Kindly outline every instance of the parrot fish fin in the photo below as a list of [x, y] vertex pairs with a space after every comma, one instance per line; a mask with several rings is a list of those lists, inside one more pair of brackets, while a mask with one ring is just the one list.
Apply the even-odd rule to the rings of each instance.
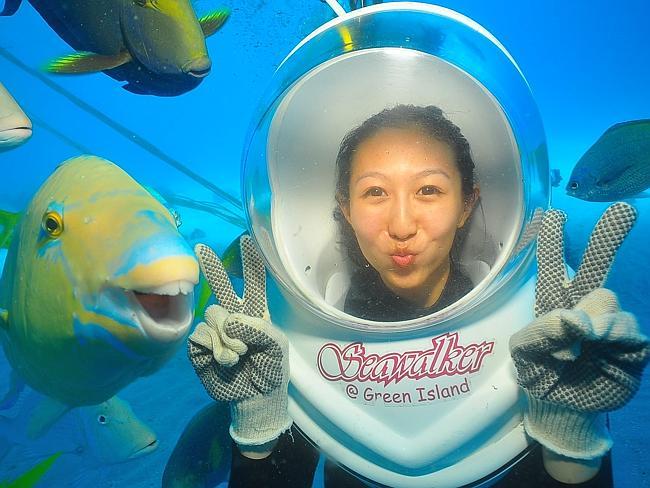
[[37, 439], [46, 433], [53, 424], [72, 408], [71, 406], [60, 402], [50, 397], [45, 397], [35, 408], [27, 429], [28, 436], [32, 439]]
[[211, 12], [205, 15], [198, 19], [200, 25], [205, 37], [209, 37], [221, 28], [228, 18], [230, 14], [230, 10], [227, 8], [223, 8]]
[[132, 61], [132, 57], [128, 51], [124, 50], [117, 54], [111, 55], [103, 55], [91, 52], [82, 51], [59, 57], [53, 60], [45, 66], [45, 71], [58, 74], [78, 74], [98, 72], [118, 67]]

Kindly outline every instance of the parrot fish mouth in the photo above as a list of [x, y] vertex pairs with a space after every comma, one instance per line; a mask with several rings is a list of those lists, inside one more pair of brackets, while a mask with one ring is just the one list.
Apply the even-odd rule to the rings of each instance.
[[16, 145], [32, 136], [32, 128], [27, 126], [22, 127], [15, 127], [3, 130], [0, 130], [0, 142], [9, 145]]
[[129, 457], [129, 459], [134, 459], [145, 455], [157, 449], [158, 445], [158, 443], [156, 439], [154, 439], [154, 440], [145, 446], [133, 452]]
[[152, 339], [161, 342], [171, 342], [181, 339], [190, 328], [193, 318], [193, 294], [194, 284], [190, 281], [174, 281], [161, 286], [143, 289], [131, 290], [125, 290], [131, 304], [135, 316], [146, 335]]

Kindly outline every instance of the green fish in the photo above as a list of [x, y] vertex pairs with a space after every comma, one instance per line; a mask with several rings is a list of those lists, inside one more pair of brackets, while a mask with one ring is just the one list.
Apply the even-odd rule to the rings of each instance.
[[197, 413], [186, 426], [177, 443], [165, 467], [162, 482], [162, 488], [186, 488], [213, 487], [226, 479], [230, 468], [231, 450], [231, 439], [229, 434], [230, 416], [229, 405], [224, 402], [212, 402]]
[[193, 320], [193, 288], [198, 283], [199, 267], [193, 252], [178, 231], [174, 218], [159, 201], [115, 164], [95, 156], [83, 156], [68, 160], [59, 166], [33, 197], [15, 231], [0, 281], [0, 340], [12, 368], [34, 389], [69, 406], [93, 405], [106, 401], [134, 379], [157, 371], [184, 342]]
[[579, 160], [573, 170], [566, 187], [567, 195], [589, 201], [614, 201], [637, 196], [650, 186], [650, 119], [619, 123], [609, 128]]
[[[176, 95], [194, 87], [211, 71], [211, 63], [204, 40], [215, 32], [226, 22], [230, 11], [224, 8], [213, 11], [198, 19], [189, 0], [65, 0], [29, 0], [55, 32], [78, 52], [54, 60], [46, 68], [48, 72], [64, 74], [88, 73], [111, 70], [108, 74], [117, 79], [130, 81], [124, 88], [137, 93], [150, 93], [164, 95]], [[9, 15], [17, 9], [21, 0], [10, 0], [5, 6], [4, 15]]]

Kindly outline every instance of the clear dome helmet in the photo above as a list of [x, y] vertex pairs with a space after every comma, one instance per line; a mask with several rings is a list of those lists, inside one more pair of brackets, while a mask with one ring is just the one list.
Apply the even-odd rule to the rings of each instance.
[[[294, 421], [325, 454], [367, 480], [389, 486], [477, 486], [490, 484], [526, 453], [529, 443], [522, 426], [520, 395], [508, 349], [508, 338], [533, 318], [535, 268], [531, 232], [549, 201], [549, 175], [545, 138], [540, 117], [525, 78], [513, 58], [493, 36], [474, 21], [454, 11], [437, 6], [410, 2], [395, 2], [367, 7], [339, 16], [305, 38], [279, 66], [253, 124], [243, 157], [242, 185], [249, 228], [270, 272], [269, 303], [272, 319], [289, 337], [291, 376], [289, 409]], [[333, 213], [335, 207], [336, 157], [343, 136], [371, 116], [399, 104], [437, 105], [461, 130], [471, 147], [482, 198], [471, 218], [459, 253], [461, 270], [473, 281], [472, 291], [452, 305], [427, 317], [397, 322], [378, 322], [360, 319], [342, 311], [350, 282], [351, 264], [342, 246]]]

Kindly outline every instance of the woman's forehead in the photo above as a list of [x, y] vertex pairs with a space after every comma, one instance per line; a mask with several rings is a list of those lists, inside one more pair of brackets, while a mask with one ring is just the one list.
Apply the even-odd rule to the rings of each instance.
[[396, 129], [390, 128], [381, 130], [362, 142], [356, 150], [352, 159], [352, 171], [356, 176], [376, 174], [393, 174], [402, 173], [414, 176], [426, 176], [436, 174], [442, 174], [449, 176], [457, 170], [452, 149], [448, 144], [437, 139], [419, 129]]

